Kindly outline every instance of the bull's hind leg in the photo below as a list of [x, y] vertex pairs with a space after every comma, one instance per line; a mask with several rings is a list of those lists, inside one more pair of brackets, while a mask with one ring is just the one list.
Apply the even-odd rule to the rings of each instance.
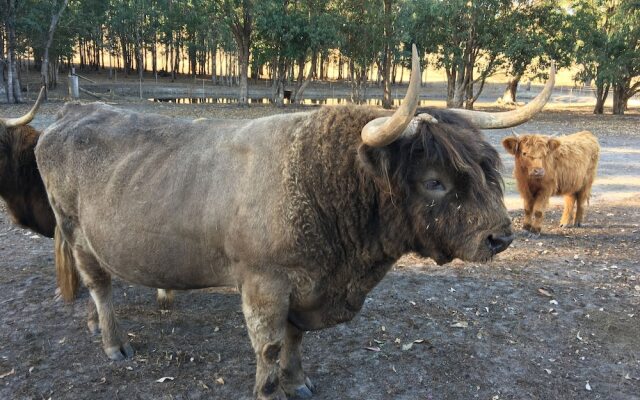
[[286, 336], [283, 349], [282, 349], [280, 358], [281, 380], [281, 385], [287, 395], [303, 399], [311, 398], [315, 388], [308, 377], [305, 376], [302, 366], [301, 345], [304, 333], [292, 325], [287, 323]]
[[[95, 304], [95, 309], [97, 313], [99, 328], [102, 334], [102, 338], [103, 348], [106, 354], [113, 360], [120, 360], [133, 355], [133, 349], [123, 335], [118, 326], [112, 301], [111, 286], [111, 275], [103, 269], [93, 255], [79, 248], [74, 248], [74, 255], [77, 267], [84, 283], [87, 287]], [[95, 314], [90, 308], [88, 326], [96, 334], [95, 323]]]
[[159, 308], [163, 310], [167, 310], [171, 308], [173, 304], [174, 298], [174, 290], [157, 289], [157, 301]]
[[286, 400], [286, 395], [279, 383], [280, 368], [278, 363], [285, 340], [289, 302], [289, 285], [272, 276], [268, 278], [253, 276], [242, 282], [242, 307], [251, 341], [256, 357], [256, 377], [254, 389], [255, 396], [259, 399], [271, 399]]
[[574, 208], [576, 201], [576, 194], [572, 194], [564, 195], [564, 210], [560, 222], [560, 227], [567, 227], [573, 224], [574, 216]]

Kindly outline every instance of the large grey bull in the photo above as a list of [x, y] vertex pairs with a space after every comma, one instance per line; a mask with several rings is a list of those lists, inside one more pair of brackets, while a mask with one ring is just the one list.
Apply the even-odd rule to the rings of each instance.
[[97, 307], [99, 320], [89, 320], [90, 327], [101, 329], [104, 350], [112, 360], [131, 356], [133, 351], [117, 324], [111, 299], [111, 276], [151, 287], [186, 289], [231, 285], [240, 288], [243, 313], [257, 361], [254, 392], [258, 398], [310, 397], [314, 388], [301, 366], [301, 342], [305, 331], [324, 328], [352, 319], [362, 307], [365, 297], [402, 255], [413, 250], [442, 264], [457, 258], [482, 262], [507, 248], [513, 238], [510, 219], [504, 206], [498, 154], [474, 126], [495, 128], [523, 123], [542, 108], [553, 86], [552, 78], [539, 98], [523, 108], [498, 115], [461, 111], [436, 111], [416, 116], [420, 74], [418, 58], [414, 48], [410, 88], [401, 107], [393, 114], [366, 107], [326, 107], [313, 111], [241, 121], [183, 121], [162, 116], [128, 112], [102, 104], [66, 105], [37, 146], [36, 155], [62, 235], [72, 248], [82, 280], [88, 287]]

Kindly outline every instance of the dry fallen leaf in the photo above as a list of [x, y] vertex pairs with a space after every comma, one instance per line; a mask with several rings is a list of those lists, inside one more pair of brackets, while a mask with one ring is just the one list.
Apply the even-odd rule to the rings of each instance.
[[406, 351], [412, 348], [413, 344], [411, 341], [410, 343], [409, 343], [402, 345], [402, 350], [405, 351]]
[[11, 371], [8, 372], [3, 374], [0, 374], [0, 379], [2, 379], [11, 375], [15, 374], [15, 369], [12, 368]]
[[583, 339], [580, 335], [580, 331], [578, 331], [576, 335], [576, 338], [581, 341], [583, 341]]
[[585, 387], [585, 388], [587, 391], [591, 391], [592, 389], [590, 385], [589, 381], [587, 381]]
[[378, 347], [364, 347], [364, 349], [369, 351], [378, 352], [382, 350]]
[[467, 328], [468, 326], [468, 322], [464, 321], [458, 321], [450, 325], [451, 327], [458, 328]]
[[550, 291], [544, 288], [539, 288], [538, 291], [541, 294], [548, 297], [553, 297], [553, 296]]
[[168, 377], [163, 377], [155, 381], [159, 383], [164, 383], [166, 381], [172, 381], [176, 378], [172, 377], [166, 376]]
[[216, 383], [220, 385], [224, 385], [225, 383], [224, 379], [221, 377], [220, 377], [216, 379]]

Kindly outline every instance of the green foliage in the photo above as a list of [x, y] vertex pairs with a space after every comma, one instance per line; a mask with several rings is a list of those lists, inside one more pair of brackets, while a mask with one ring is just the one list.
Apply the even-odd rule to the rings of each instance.
[[[594, 80], [598, 88], [614, 86], [614, 113], [623, 113], [628, 99], [640, 90], [640, 11], [638, 0], [580, 0], [571, 5], [574, 12], [573, 21], [578, 39], [576, 43], [576, 60], [582, 68], [576, 78], [585, 81]], [[616, 109], [615, 104], [618, 101], [624, 103]], [[603, 94], [606, 99], [606, 91]]]

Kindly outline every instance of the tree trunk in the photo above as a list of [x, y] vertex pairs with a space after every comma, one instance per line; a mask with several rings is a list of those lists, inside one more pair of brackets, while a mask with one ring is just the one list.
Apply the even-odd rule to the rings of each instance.
[[17, 62], [15, 54], [16, 41], [15, 28], [15, 0], [9, 0], [8, 3], [9, 6], [7, 12], [5, 23], [5, 28], [7, 32], [8, 45], [7, 52], [7, 98], [9, 103], [19, 103], [22, 101], [21, 96], [19, 78], [18, 80], [16, 65]]
[[311, 65], [308, 73], [305, 79], [301, 79], [304, 73], [305, 60], [303, 59], [299, 60], [299, 69], [298, 82], [295, 90], [291, 98], [291, 103], [294, 104], [302, 102], [304, 92], [306, 88], [313, 78], [316, 67], [317, 53], [313, 52], [311, 58]]
[[623, 115], [626, 109], [627, 103], [628, 98], [626, 98], [626, 83], [617, 83], [613, 85], [613, 108], [612, 113], [615, 115]]
[[[54, 12], [51, 19], [51, 22], [49, 27], [47, 40], [44, 47], [44, 53], [41, 68], [41, 74], [42, 84], [45, 88], [45, 99], [49, 98], [48, 97], [48, 89], [50, 88], [49, 75], [49, 50], [53, 40], [54, 33], [58, 23], [61, 16], [68, 4], [68, 0], [63, 0], [60, 8], [57, 13]], [[54, 2], [54, 6], [55, 6], [57, 2]]]
[[453, 107], [453, 100], [455, 92], [455, 84], [457, 72], [455, 66], [450, 66], [452, 67], [445, 68], [447, 79], [447, 98], [446, 103], [449, 108]]
[[6, 60], [4, 57], [5, 51], [4, 42], [5, 44], [4, 30], [0, 28], [0, 93], [4, 98], [6, 95], [6, 82], [4, 76], [4, 72], [6, 68]]
[[392, 4], [393, 0], [384, 0], [384, 45], [382, 65], [382, 78], [383, 92], [382, 107], [389, 110], [393, 104], [391, 96], [390, 78], [391, 78], [391, 55], [393, 31], [392, 18]]
[[604, 104], [608, 95], [609, 89], [610, 87], [608, 83], [596, 82], [596, 104], [593, 111], [594, 114], [604, 114]]
[[522, 78], [522, 74], [517, 74], [510, 79], [501, 98], [501, 102], [504, 104], [516, 104], [516, 95], [519, 82]]

